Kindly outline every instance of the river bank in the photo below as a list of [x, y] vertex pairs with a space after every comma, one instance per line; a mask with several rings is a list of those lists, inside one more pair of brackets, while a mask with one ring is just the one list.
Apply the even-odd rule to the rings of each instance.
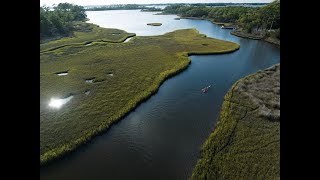
[[[231, 31], [230, 34], [236, 36], [240, 37], [245, 38], [256, 40], [262, 40], [272, 44], [278, 45], [276, 46], [280, 47], [280, 40], [276, 38], [270, 36], [264, 35], [266, 36], [256, 35], [252, 33], [247, 33], [241, 30], [233, 30], [235, 31]], [[215, 24], [220, 25], [222, 29], [232, 29], [236, 27], [237, 27], [237, 25], [233, 23], [231, 23], [215, 22], [211, 19], [205, 18], [190, 18], [188, 17], [184, 19], [192, 19], [203, 20], [207, 20]], [[183, 19], [182, 17], [181, 19]]]
[[193, 171], [191, 179], [276, 179], [280, 177], [280, 64], [278, 64], [238, 80], [232, 87], [225, 96], [221, 110], [219, 119], [215, 129], [203, 145], [201, 156], [196, 165]]
[[247, 33], [243, 31], [239, 30], [235, 30], [237, 31], [231, 31], [230, 34], [234, 35], [239, 37], [252, 39], [257, 40], [262, 40], [272, 44], [278, 45], [276, 46], [280, 47], [280, 41], [279, 39], [268, 36], [266, 36], [256, 35], [251, 33]]
[[[236, 36], [249, 39], [266, 41], [266, 42], [277, 45], [279, 48], [280, 46], [280, 40], [276, 38], [272, 37], [268, 35], [263, 36], [245, 32], [243, 30], [239, 29], [238, 28], [237, 24], [233, 23], [217, 22], [213, 21], [215, 20], [211, 18], [201, 17], [186, 17], [178, 15], [180, 17], [174, 19], [177, 20], [183, 19], [202, 20], [206, 20], [211, 22], [211, 23], [219, 25], [223, 29], [237, 29], [235, 30], [230, 32], [230, 34]], [[158, 13], [154, 15], [171, 15], [173, 14], [167, 13]]]

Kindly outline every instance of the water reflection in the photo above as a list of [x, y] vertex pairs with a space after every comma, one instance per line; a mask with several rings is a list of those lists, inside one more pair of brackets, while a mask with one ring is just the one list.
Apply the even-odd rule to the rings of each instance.
[[69, 74], [66, 72], [62, 72], [64, 73], [57, 73], [58, 76], [65, 76]]
[[93, 79], [89, 79], [84, 81], [87, 83], [93, 83]]
[[57, 98], [51, 98], [49, 103], [49, 107], [55, 108], [59, 109], [60, 108], [65, 104], [70, 101], [73, 97], [74, 96], [70, 96], [68, 97], [63, 99], [59, 98], [61, 99]]
[[131, 38], [127, 38], [124, 42], [124, 43], [129, 41], [129, 40], [133, 38], [134, 37], [129, 37]]

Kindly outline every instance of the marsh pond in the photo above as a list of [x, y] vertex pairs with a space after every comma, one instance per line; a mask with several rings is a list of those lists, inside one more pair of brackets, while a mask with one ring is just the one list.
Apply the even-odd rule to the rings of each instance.
[[[165, 81], [155, 94], [139, 105], [121, 120], [114, 124], [104, 133], [94, 138], [86, 144], [67, 156], [59, 160], [40, 168], [40, 179], [45, 180], [58, 179], [62, 180], [73, 179], [188, 179], [199, 157], [202, 144], [213, 130], [225, 95], [233, 84], [239, 79], [247, 75], [269, 67], [280, 62], [280, 48], [263, 41], [245, 39], [231, 35], [229, 29], [222, 29], [217, 25], [205, 20], [194, 20], [188, 19], [174, 20], [179, 16], [173, 15], [154, 15], [156, 12], [140, 12], [140, 10], [115, 10], [111, 11], [87, 11], [89, 22], [105, 28], [116, 28], [130, 33], [134, 33], [138, 36], [157, 36], [180, 29], [194, 28], [206, 36], [239, 44], [241, 48], [233, 53], [212, 55], [190, 55], [191, 63], [187, 69]], [[120, 80], [121, 72], [110, 69], [103, 81], [115, 83]], [[70, 69], [67, 76], [51, 76], [59, 80], [68, 82], [68, 78], [73, 78], [74, 69]], [[84, 100], [94, 95], [97, 90], [93, 88], [82, 92]], [[67, 111], [68, 107], [76, 100], [76, 96], [58, 110], [55, 109], [51, 111]], [[99, 79], [95, 79], [88, 84], [84, 79], [80, 81], [86, 86], [92, 86], [99, 83]], [[160, 22], [163, 26], [145, 26], [151, 22]], [[211, 85], [207, 93], [202, 93], [201, 88]], [[124, 45], [137, 41], [140, 37], [134, 37]], [[95, 44], [86, 47], [95, 49]], [[128, 54], [133, 53], [126, 50]]]

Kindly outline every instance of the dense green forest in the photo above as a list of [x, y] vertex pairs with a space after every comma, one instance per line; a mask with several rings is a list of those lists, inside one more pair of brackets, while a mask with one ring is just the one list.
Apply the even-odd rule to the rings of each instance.
[[73, 27], [73, 23], [71, 22], [78, 21], [83, 21], [87, 18], [84, 7], [67, 3], [60, 3], [52, 9], [48, 8], [50, 7], [44, 6], [40, 7], [40, 41], [45, 38], [59, 36], [64, 36], [70, 33]]
[[278, 39], [280, 39], [280, 0], [276, 0], [271, 3], [265, 6], [259, 7], [244, 7], [240, 6], [220, 7], [201, 7], [181, 5], [174, 5], [168, 6], [162, 11], [167, 14], [177, 14], [183, 17], [198, 17], [211, 19], [215, 22], [232, 23], [236, 24], [247, 32], [250, 33], [254, 31], [265, 32], [268, 30], [274, 30]]
[[193, 3], [190, 5], [195, 6], [260, 6], [268, 4], [266, 3]]

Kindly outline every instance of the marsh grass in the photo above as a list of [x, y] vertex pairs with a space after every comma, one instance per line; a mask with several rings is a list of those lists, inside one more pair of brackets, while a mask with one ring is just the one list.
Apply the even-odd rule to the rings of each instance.
[[[119, 43], [97, 42], [89, 38], [87, 34], [78, 34], [79, 40], [64, 40], [71, 45], [40, 53], [40, 164], [42, 165], [56, 158], [71, 152], [77, 147], [109, 128], [112, 124], [122, 118], [139, 104], [156, 92], [163, 81], [187, 68], [190, 61], [187, 54], [209, 54], [233, 52], [239, 48], [239, 44], [206, 37], [193, 28], [171, 32], [160, 36], [152, 36], [136, 37], [126, 43]], [[74, 95], [72, 100], [58, 110], [54, 110], [48, 107], [48, 103], [51, 97], [60, 98], [70, 94]], [[48, 48], [65, 45], [60, 42], [52, 42], [48, 45], [44, 44], [41, 46]], [[57, 77], [53, 74], [64, 70], [68, 69], [68, 76]], [[91, 46], [86, 46], [80, 40], [94, 41]], [[106, 37], [94, 38], [98, 39], [102, 38], [107, 39], [114, 35], [106, 33]], [[93, 83], [85, 83], [89, 79], [93, 79]], [[115, 76], [110, 76], [111, 72]], [[89, 95], [84, 94], [89, 91]], [[79, 44], [71, 44], [75, 42]]]
[[[98, 41], [103, 42], [108, 42], [119, 43], [124, 41], [128, 38], [136, 35], [133, 33], [128, 33], [122, 30], [116, 29], [102, 28], [90, 23], [76, 22], [76, 27], [74, 32], [73, 30], [73, 35], [69, 37], [65, 37], [58, 40], [52, 41], [45, 43], [40, 44], [40, 52], [44, 52], [53, 50], [61, 48], [68, 46], [79, 45], [87, 45], [92, 43], [93, 41], [98, 42]], [[83, 26], [84, 25], [86, 30], [83, 30], [84, 28], [78, 28]]]
[[280, 95], [274, 91], [268, 89], [278, 89], [280, 86], [280, 64], [272, 67], [248, 76], [237, 81], [225, 96], [218, 122], [215, 129], [203, 145], [201, 153], [201, 157], [198, 161], [193, 171], [191, 179], [280, 179]]

